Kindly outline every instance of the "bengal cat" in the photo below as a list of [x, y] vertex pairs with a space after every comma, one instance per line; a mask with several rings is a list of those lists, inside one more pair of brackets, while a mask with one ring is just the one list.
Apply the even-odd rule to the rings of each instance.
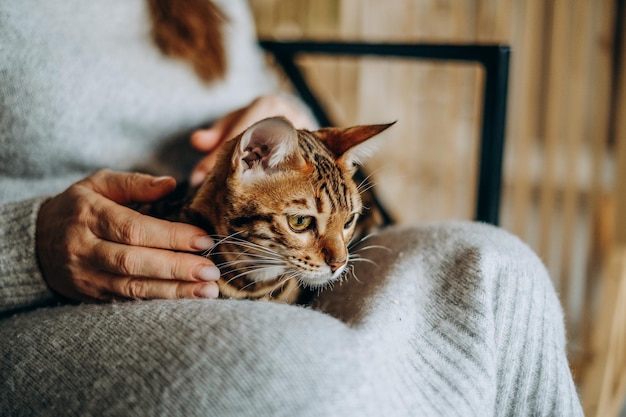
[[[219, 281], [220, 296], [229, 298], [266, 299], [294, 303], [306, 293], [303, 289], [324, 287], [346, 273], [351, 260], [348, 245], [353, 237], [362, 235], [383, 222], [380, 212], [364, 208], [360, 191], [353, 179], [357, 164], [363, 153], [362, 143], [388, 128], [391, 124], [358, 126], [344, 129], [325, 128], [315, 131], [297, 130], [285, 118], [275, 117], [257, 122], [237, 137], [225, 143], [214, 169], [199, 188], [190, 192], [185, 199], [176, 194], [159, 206], [154, 204], [147, 213], [197, 225], [214, 237], [217, 245], [207, 254], [221, 270], [222, 275]], [[162, 216], [164, 205], [174, 215]], [[367, 204], [376, 203], [371, 197]]]

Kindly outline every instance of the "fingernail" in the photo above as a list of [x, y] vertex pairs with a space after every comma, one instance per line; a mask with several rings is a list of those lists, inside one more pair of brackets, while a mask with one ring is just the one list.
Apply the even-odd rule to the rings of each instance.
[[193, 273], [194, 278], [199, 279], [205, 281], [217, 281], [220, 276], [220, 272], [218, 268], [214, 266], [210, 265], [205, 265], [207, 266], [202, 266], [196, 267]]
[[213, 239], [208, 236], [204, 235], [205, 236], [199, 236], [192, 239], [191, 244], [192, 247], [198, 250], [207, 250], [211, 249], [214, 245], [214, 243]]
[[196, 171], [191, 175], [190, 180], [191, 185], [194, 186], [198, 185], [203, 182], [204, 178], [205, 180], [206, 175], [205, 173], [200, 171]]
[[162, 185], [164, 183], [172, 180], [172, 177], [168, 176], [160, 176], [162, 177], [157, 177], [152, 180], [151, 182], [151, 186], [155, 187], [156, 186]]
[[193, 293], [195, 297], [206, 298], [217, 298], [219, 294], [219, 290], [217, 285], [213, 284], [214, 285], [200, 285], [196, 286]]

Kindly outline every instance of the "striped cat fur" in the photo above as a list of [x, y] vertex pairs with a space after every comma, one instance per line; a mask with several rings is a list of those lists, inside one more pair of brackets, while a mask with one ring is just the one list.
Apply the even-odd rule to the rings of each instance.
[[[301, 302], [309, 292], [303, 290], [324, 287], [348, 273], [351, 261], [358, 259], [358, 255], [348, 253], [350, 241], [382, 224], [384, 216], [374, 206], [365, 209], [359, 188], [353, 179], [357, 165], [366, 152], [364, 142], [388, 128], [391, 124], [357, 126], [349, 128], [323, 128], [315, 131], [297, 130], [285, 118], [275, 117], [257, 122], [237, 137], [225, 143], [214, 169], [197, 189], [179, 191], [166, 200], [141, 211], [156, 216], [190, 223], [205, 229], [216, 241], [215, 247], [207, 253], [223, 273], [218, 283], [221, 297], [274, 300], [291, 303]], [[368, 188], [366, 192], [367, 204], [375, 203], [376, 199]]]

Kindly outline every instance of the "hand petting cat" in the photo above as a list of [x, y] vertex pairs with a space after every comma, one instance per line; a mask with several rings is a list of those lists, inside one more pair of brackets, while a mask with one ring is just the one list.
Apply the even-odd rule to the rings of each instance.
[[71, 186], [64, 192], [48, 200], [40, 209], [37, 224], [37, 250], [42, 272], [50, 288], [62, 296], [78, 301], [105, 301], [118, 299], [191, 298], [214, 298], [218, 296], [217, 280], [220, 272], [209, 259], [186, 252], [196, 252], [211, 249], [213, 242], [202, 229], [187, 224], [170, 222], [143, 215], [123, 205], [132, 202], [150, 202], [165, 196], [175, 188], [176, 182], [172, 177], [153, 177], [148, 175], [102, 170]]
[[[218, 296], [219, 271], [210, 260], [190, 253], [209, 249], [214, 244], [202, 229], [186, 224], [169, 222], [142, 215], [124, 205], [131, 203], [156, 201], [169, 193], [177, 186], [172, 177], [156, 178], [152, 176], [103, 170], [71, 186], [64, 192], [50, 199], [41, 207], [37, 222], [37, 250], [42, 272], [50, 288], [62, 296], [79, 301], [103, 301], [117, 299], [196, 298], [214, 298]], [[197, 150], [209, 153], [192, 172], [191, 180], [192, 184], [199, 184], [213, 167], [217, 149], [223, 142], [236, 136], [255, 122], [270, 116], [283, 115], [299, 128], [314, 129], [315, 123], [304, 107], [282, 96], [262, 96], [249, 105], [225, 116], [208, 129], [195, 132], [190, 140]]]
[[209, 153], [206, 157], [200, 161], [191, 174], [190, 181], [192, 186], [200, 185], [215, 164], [217, 153], [216, 151], [223, 142], [233, 138], [256, 122], [269, 117], [282, 116], [289, 120], [297, 129], [306, 129], [311, 130], [316, 128], [316, 123], [308, 110], [300, 103], [283, 96], [267, 95], [256, 99], [249, 105], [232, 112], [216, 122], [208, 129], [195, 131], [191, 137], [191, 144], [197, 151]]

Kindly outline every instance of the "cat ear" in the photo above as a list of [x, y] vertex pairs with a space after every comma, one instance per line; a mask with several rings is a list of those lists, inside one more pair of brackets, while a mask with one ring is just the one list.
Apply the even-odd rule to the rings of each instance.
[[297, 132], [293, 126], [287, 119], [280, 117], [274, 117], [259, 121], [247, 129], [242, 135], [233, 155], [233, 168], [245, 179], [253, 179], [271, 172], [287, 162], [292, 162], [299, 157]]
[[325, 128], [318, 130], [318, 136], [333, 153], [336, 157], [338, 162], [343, 163], [346, 167], [350, 168], [356, 164], [360, 164], [362, 160], [371, 154], [372, 148], [363, 143], [396, 123], [395, 121], [387, 124], [367, 125], [363, 125], [347, 128]]

